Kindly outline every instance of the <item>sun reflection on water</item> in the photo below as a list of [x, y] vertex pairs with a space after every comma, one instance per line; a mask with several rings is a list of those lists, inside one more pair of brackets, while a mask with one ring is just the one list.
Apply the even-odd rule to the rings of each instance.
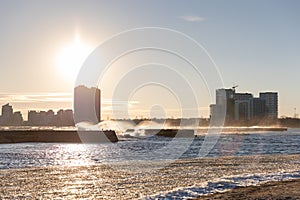
[[56, 161], [64, 165], [69, 166], [82, 166], [89, 165], [93, 164], [90, 158], [85, 156], [87, 150], [84, 144], [64, 144], [66, 145], [61, 145], [58, 147], [61, 155], [56, 157], [58, 158]]

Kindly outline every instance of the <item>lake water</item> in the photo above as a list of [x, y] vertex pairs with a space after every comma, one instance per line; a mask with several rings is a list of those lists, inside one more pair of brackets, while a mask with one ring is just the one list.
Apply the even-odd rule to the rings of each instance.
[[[71, 166], [82, 165], [91, 165], [99, 163], [138, 160], [155, 160], [193, 158], [203, 157], [199, 152], [202, 146], [205, 136], [199, 136], [192, 141], [184, 138], [177, 139], [173, 144], [171, 138], [157, 137], [121, 141], [117, 143], [99, 144], [76, 144], [54, 143], [29, 143], [7, 144], [0, 144], [0, 169], [17, 168], [65, 165]], [[204, 157], [238, 156], [274, 154], [300, 154], [300, 129], [290, 129], [285, 132], [270, 132], [258, 133], [236, 134], [223, 134], [217, 139], [217, 143], [212, 145], [209, 153]]]

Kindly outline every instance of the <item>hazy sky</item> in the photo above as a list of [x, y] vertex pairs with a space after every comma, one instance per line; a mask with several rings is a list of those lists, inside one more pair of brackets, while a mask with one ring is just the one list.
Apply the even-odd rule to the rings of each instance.
[[[87, 1], [61, 1], [32, 1], [0, 0], [0, 68], [1, 72], [0, 85], [0, 103], [11, 102], [16, 110], [59, 108], [72, 107], [72, 93], [74, 85], [74, 75], [76, 70], [67, 65], [76, 59], [78, 53], [72, 54], [75, 46], [87, 54], [107, 38], [122, 31], [140, 27], [160, 27], [173, 29], [189, 35], [202, 45], [209, 53], [219, 68], [225, 86], [230, 87], [234, 84], [239, 85], [238, 91], [245, 92], [252, 92], [256, 97], [259, 91], [279, 91], [279, 115], [293, 115], [295, 106], [300, 111], [299, 77], [300, 73], [300, 11], [300, 2], [296, 0], [278, 1], [274, 0], [224, 1], [177, 1], [173, 0], [165, 1]], [[143, 96], [143, 91], [138, 91], [132, 101], [136, 103], [130, 111], [131, 115], [140, 115], [147, 116], [150, 108], [142, 106], [144, 101], [149, 101], [147, 105], [171, 105], [174, 100], [166, 95], [160, 98], [153, 98], [150, 102], [148, 96]], [[107, 111], [110, 107], [108, 102], [111, 98], [111, 91], [102, 90], [103, 96], [103, 119], [107, 116]], [[208, 106], [212, 102], [210, 98], [203, 98], [200, 104], [200, 115], [208, 116]], [[73, 77], [69, 78], [66, 73], [69, 69]], [[169, 112], [167, 116], [176, 115], [176, 112]], [[140, 111], [140, 113], [134, 113], [134, 107]], [[158, 93], [165, 94], [157, 89]], [[172, 106], [166, 108], [172, 110]]]

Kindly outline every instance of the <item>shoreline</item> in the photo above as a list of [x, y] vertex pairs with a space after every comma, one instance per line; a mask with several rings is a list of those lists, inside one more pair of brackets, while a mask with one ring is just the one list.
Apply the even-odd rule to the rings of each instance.
[[243, 199], [253, 200], [258, 199], [268, 199], [273, 200], [280, 199], [280, 200], [284, 199], [295, 200], [300, 198], [300, 179], [291, 179], [293, 180], [279, 181], [274, 181], [254, 186], [240, 187], [235, 188], [227, 191], [225, 192], [212, 194], [208, 195], [204, 195], [196, 199], [201, 200], [208, 200], [212, 199], [217, 200]]

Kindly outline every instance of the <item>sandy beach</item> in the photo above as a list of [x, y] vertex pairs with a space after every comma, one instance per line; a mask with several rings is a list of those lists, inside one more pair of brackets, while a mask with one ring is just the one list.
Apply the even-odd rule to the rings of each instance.
[[[60, 199], [130, 199], [153, 198], [165, 195], [180, 188], [193, 187], [199, 187], [206, 182], [223, 177], [227, 177], [245, 174], [252, 174], [282, 172], [292, 172], [300, 169], [300, 155], [276, 156], [252, 156], [211, 158], [178, 160], [166, 167], [163, 162], [143, 162], [133, 165], [129, 163], [118, 163], [110, 165], [106, 165], [102, 164], [90, 166], [56, 167], [49, 167], [14, 169], [8, 169], [0, 170], [0, 199], [51, 199], [55, 198]], [[246, 188], [243, 194], [252, 193], [251, 188]], [[161, 164], [162, 168], [157, 170], [150, 170], [154, 167], [159, 167]], [[223, 198], [217, 195], [210, 198]], [[203, 197], [207, 199], [211, 197]], [[225, 194], [230, 196], [230, 193]]]

